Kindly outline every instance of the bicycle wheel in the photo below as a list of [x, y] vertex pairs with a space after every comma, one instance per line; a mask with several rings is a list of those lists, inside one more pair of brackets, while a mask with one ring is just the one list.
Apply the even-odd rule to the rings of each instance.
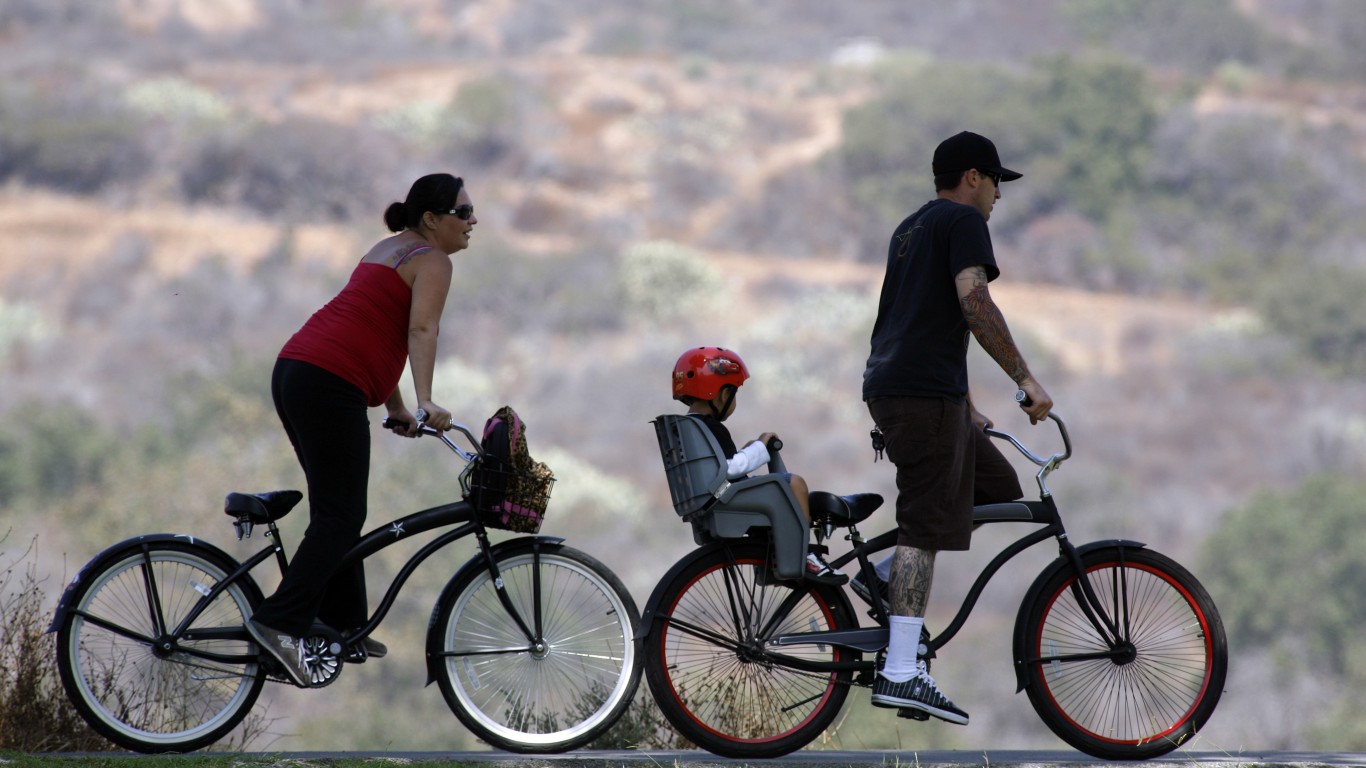
[[1077, 577], [1072, 568], [1062, 568], [1043, 584], [1028, 612], [1023, 615], [1027, 654], [1028, 694], [1033, 707], [1054, 733], [1078, 750], [1103, 759], [1145, 759], [1164, 754], [1179, 746], [1207, 722], [1221, 695], [1228, 662], [1225, 630], [1211, 597], [1190, 573], [1166, 556], [1145, 549], [1108, 547], [1085, 553], [1083, 563], [1090, 585], [1125, 639], [1112, 648], [1086, 616], [1077, 597]]
[[456, 578], [439, 603], [432, 631], [437, 634], [441, 662], [437, 678], [445, 700], [459, 720], [490, 745], [520, 753], [562, 752], [585, 745], [613, 726], [629, 705], [640, 680], [634, 635], [639, 615], [633, 599], [615, 574], [591, 556], [570, 547], [527, 539], [496, 550], [499, 577], [518, 616], [533, 633], [539, 625], [541, 641], [534, 644], [504, 606], [487, 569], [467, 566]]
[[[266, 676], [255, 661], [256, 649], [244, 635], [232, 640], [209, 630], [241, 630], [261, 594], [250, 580], [235, 582], [206, 606], [199, 605], [210, 589], [237, 568], [226, 556], [188, 542], [153, 541], [120, 551], [82, 575], [82, 582], [74, 587], [66, 617], [58, 633], [58, 667], [63, 686], [78, 712], [96, 731], [122, 747], [145, 753], [192, 751], [220, 740], [246, 717], [262, 689]], [[202, 633], [194, 640], [174, 633], [192, 612], [203, 608], [186, 629]]]
[[[644, 644], [643, 661], [648, 684], [663, 714], [682, 736], [717, 755], [740, 759], [773, 758], [799, 749], [818, 737], [837, 716], [848, 694], [852, 671], [806, 672], [786, 666], [767, 652], [766, 639], [787, 633], [853, 628], [851, 607], [838, 589], [769, 579], [770, 559], [764, 542], [742, 542], [701, 552], [660, 593], [655, 622]], [[851, 661], [855, 656], [852, 651], [829, 645], [785, 645], [780, 653], [809, 662]]]

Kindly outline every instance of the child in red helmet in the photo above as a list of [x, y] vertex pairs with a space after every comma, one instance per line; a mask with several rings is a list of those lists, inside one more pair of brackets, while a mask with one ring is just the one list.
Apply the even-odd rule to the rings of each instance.
[[[731, 480], [739, 479], [770, 462], [769, 447], [778, 435], [768, 431], [738, 449], [727, 427], [722, 423], [734, 412], [736, 393], [750, 375], [743, 361], [735, 352], [719, 347], [697, 347], [683, 353], [675, 365], [672, 382], [673, 397], [688, 406], [690, 415], [702, 421], [714, 436], [727, 459], [727, 477]], [[807, 554], [805, 578], [818, 583], [837, 586], [846, 583], [849, 578], [830, 567], [816, 551]], [[802, 477], [788, 472], [787, 478], [794, 497], [809, 525], [810, 516], [808, 486]]]

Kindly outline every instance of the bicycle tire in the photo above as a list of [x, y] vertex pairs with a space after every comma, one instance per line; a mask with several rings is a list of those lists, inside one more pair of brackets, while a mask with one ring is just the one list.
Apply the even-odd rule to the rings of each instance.
[[[73, 589], [65, 618], [57, 634], [59, 678], [77, 711], [92, 728], [119, 746], [142, 753], [189, 752], [219, 741], [245, 718], [258, 698], [267, 675], [255, 661], [237, 664], [189, 655], [183, 649], [255, 657], [255, 647], [248, 638], [187, 640], [158, 633], [155, 613], [159, 613], [167, 633], [174, 629], [210, 589], [238, 567], [236, 563], [217, 552], [188, 542], [163, 540], [142, 543], [116, 552], [89, 566]], [[229, 586], [194, 621], [189, 629], [241, 628], [262, 596], [255, 583], [247, 577]]]
[[1123, 616], [1126, 603], [1131, 644], [1123, 658], [1057, 659], [1061, 655], [1106, 653], [1112, 649], [1082, 612], [1072, 587], [1079, 582], [1071, 567], [1059, 568], [1035, 593], [1031, 609], [1023, 615], [1026, 652], [1033, 661], [1027, 664], [1028, 697], [1037, 713], [1058, 737], [1083, 753], [1109, 760], [1143, 760], [1170, 752], [1192, 737], [1211, 715], [1221, 695], [1228, 662], [1226, 634], [1214, 602], [1196, 578], [1170, 558], [1147, 549], [1106, 547], [1084, 553], [1081, 560], [1094, 592], [1110, 614]]
[[473, 564], [459, 572], [437, 605], [433, 627], [442, 657], [436, 677], [448, 706], [465, 726], [494, 747], [520, 753], [557, 753], [583, 746], [610, 729], [629, 707], [639, 682], [635, 630], [640, 618], [635, 603], [618, 577], [595, 558], [568, 546], [525, 539], [494, 550], [500, 578], [512, 603], [530, 627], [533, 623], [535, 562], [538, 558], [544, 647], [534, 649], [501, 603], [487, 567]]
[[[741, 542], [697, 551], [693, 557], [659, 593], [653, 626], [644, 642], [643, 663], [648, 684], [664, 716], [684, 738], [717, 755], [740, 759], [773, 758], [798, 750], [817, 738], [840, 713], [849, 691], [853, 671], [805, 672], [785, 667], [756, 643], [748, 642], [752, 629], [737, 630], [736, 617], [750, 616], [749, 627], [770, 627], [774, 634], [845, 629], [855, 626], [847, 599], [837, 588], [770, 579], [771, 559], [765, 542]], [[854, 652], [826, 644], [785, 646], [781, 653], [813, 661], [853, 661]], [[716, 634], [704, 637], [698, 629]]]

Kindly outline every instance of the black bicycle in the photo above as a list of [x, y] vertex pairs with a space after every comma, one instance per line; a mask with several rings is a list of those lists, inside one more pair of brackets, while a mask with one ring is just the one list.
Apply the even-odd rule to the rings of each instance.
[[[435, 602], [426, 639], [428, 682], [437, 681], [447, 704], [463, 724], [492, 746], [523, 753], [563, 752], [586, 744], [610, 728], [629, 705], [640, 680], [634, 633], [639, 616], [631, 595], [616, 576], [597, 560], [551, 536], [527, 535], [491, 544], [487, 529], [499, 522], [480, 514], [480, 483], [490, 472], [481, 468], [479, 443], [465, 425], [454, 425], [475, 447], [463, 449], [442, 432], [421, 425], [421, 434], [440, 438], [462, 461], [461, 500], [398, 518], [366, 534], [342, 561], [348, 565], [421, 533], [455, 525], [421, 547], [401, 568], [365, 626], [351, 636], [316, 622], [304, 642], [311, 688], [334, 683], [346, 664], [365, 660], [363, 640], [381, 623], [416, 566], [447, 545], [473, 534], [479, 551], [453, 574]], [[222, 739], [248, 715], [266, 681], [291, 683], [275, 659], [253, 642], [244, 625], [264, 596], [250, 572], [273, 556], [282, 573], [288, 562], [277, 524], [302, 498], [302, 493], [293, 490], [256, 494], [229, 494], [225, 508], [241, 540], [263, 524], [272, 543], [241, 564], [212, 544], [185, 534], [154, 534], [135, 537], [108, 548], [84, 566], [64, 592], [49, 631], [57, 632], [58, 666], [63, 686], [79, 713], [97, 731], [122, 747], [145, 753], [193, 751]], [[548, 482], [539, 508], [549, 499]], [[506, 489], [507, 477], [492, 482]]]
[[[646, 605], [639, 633], [647, 682], [665, 717], [686, 738], [717, 755], [745, 759], [780, 756], [809, 744], [834, 721], [853, 686], [869, 687], [887, 644], [887, 607], [874, 589], [865, 598], [877, 626], [861, 627], [844, 589], [797, 580], [807, 544], [807, 527], [784, 485], [770, 475], [729, 482], [714, 438], [693, 418], [665, 415], [654, 421], [676, 512], [692, 524], [698, 548], [678, 562], [660, 581]], [[1076, 546], [1069, 539], [1046, 478], [1073, 454], [1064, 420], [1052, 414], [1065, 449], [1048, 457], [1037, 456], [1010, 434], [988, 429], [989, 435], [1009, 442], [1038, 466], [1039, 500], [979, 506], [973, 511], [976, 524], [1025, 523], [1042, 526], [1003, 549], [981, 572], [948, 627], [935, 637], [922, 636], [923, 653], [931, 658], [959, 632], [991, 577], [1011, 558], [1035, 544], [1056, 540], [1060, 554], [1027, 588], [1015, 623], [1013, 651], [1016, 682], [1050, 730], [1076, 749], [1103, 759], [1145, 759], [1168, 753], [1190, 738], [1208, 720], [1220, 699], [1228, 662], [1225, 632], [1214, 602], [1194, 576], [1176, 562], [1136, 541], [1113, 539]], [[857, 561], [864, 585], [878, 583], [869, 557], [895, 545], [895, 529], [866, 541], [855, 527], [883, 503], [876, 493], [842, 497], [817, 491], [810, 495], [812, 526], [820, 540], [845, 527], [852, 549], [829, 562], [836, 569]], [[770, 472], [785, 471], [776, 449]], [[902, 716], [925, 720], [924, 713], [902, 709]]]

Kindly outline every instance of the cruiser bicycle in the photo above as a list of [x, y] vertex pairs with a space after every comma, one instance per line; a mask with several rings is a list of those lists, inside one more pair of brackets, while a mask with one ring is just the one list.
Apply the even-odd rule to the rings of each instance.
[[[870, 687], [888, 643], [887, 608], [876, 589], [864, 590], [875, 625], [862, 627], [844, 589], [799, 580], [809, 531], [786, 486], [771, 474], [727, 482], [724, 458], [710, 433], [697, 419], [670, 414], [654, 421], [675, 511], [691, 525], [699, 548], [682, 558], [659, 582], [644, 609], [639, 632], [646, 681], [667, 720], [686, 738], [715, 754], [741, 759], [776, 757], [800, 748], [817, 738], [835, 719], [853, 687]], [[960, 631], [989, 580], [1013, 557], [1034, 545], [1054, 541], [1060, 554], [1026, 589], [1015, 623], [1012, 648], [1017, 691], [1025, 691], [1036, 713], [1059, 738], [1080, 751], [1104, 759], [1147, 759], [1175, 750], [1205, 724], [1221, 697], [1228, 661], [1225, 632], [1214, 602], [1196, 578], [1178, 563], [1136, 541], [1112, 539], [1074, 546], [1046, 480], [1073, 452], [1064, 420], [1051, 413], [1064, 445], [1061, 452], [1039, 457], [1010, 434], [988, 429], [989, 436], [1009, 442], [1038, 467], [1039, 499], [975, 507], [976, 524], [1027, 524], [1039, 527], [1006, 547], [983, 568], [948, 627], [935, 637], [922, 636], [922, 657], [931, 658]], [[869, 558], [896, 545], [895, 529], [866, 541], [856, 527], [883, 503], [877, 494], [810, 493], [811, 526], [820, 542], [842, 527], [853, 549], [827, 561], [837, 569], [856, 561], [865, 586], [879, 581]], [[769, 473], [785, 472], [779, 451], [774, 449]], [[924, 713], [907, 709], [900, 716], [925, 720]]]
[[[488, 531], [498, 520], [479, 513], [480, 445], [467, 426], [453, 425], [475, 448], [467, 451], [441, 431], [420, 424], [420, 434], [439, 438], [462, 460], [461, 499], [387, 522], [365, 535], [342, 560], [347, 565], [425, 532], [447, 529], [419, 549], [400, 569], [365, 626], [350, 636], [317, 622], [304, 641], [311, 688], [334, 683], [347, 664], [365, 661], [364, 640], [382, 621], [415, 568], [445, 546], [472, 535], [479, 550], [453, 574], [434, 604], [426, 640], [428, 683], [437, 682], [449, 707], [464, 725], [492, 746], [520, 753], [561, 752], [584, 745], [608, 730], [628, 707], [640, 680], [634, 633], [638, 620], [636, 604], [619, 579], [599, 561], [551, 536], [527, 535], [491, 544]], [[241, 540], [262, 524], [271, 543], [241, 564], [218, 547], [191, 535], [162, 533], [137, 536], [109, 547], [84, 566], [64, 592], [49, 630], [57, 633], [59, 678], [78, 712], [97, 731], [121, 747], [145, 753], [194, 751], [222, 739], [247, 716], [267, 681], [293, 685], [276, 660], [254, 642], [244, 625], [264, 596], [251, 571], [273, 557], [282, 574], [288, 562], [277, 524], [303, 497], [297, 490], [228, 495], [225, 509]]]

